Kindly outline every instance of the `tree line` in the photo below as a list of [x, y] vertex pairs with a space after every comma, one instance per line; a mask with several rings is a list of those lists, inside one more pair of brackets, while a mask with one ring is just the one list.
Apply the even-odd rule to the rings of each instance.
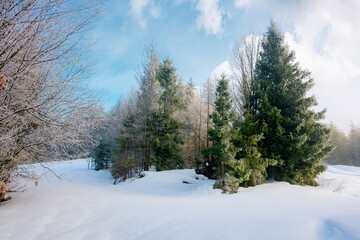
[[[211, 102], [205, 103], [201, 97], [195, 94], [194, 85], [192, 81], [185, 83], [183, 79], [177, 75], [176, 70], [171, 59], [167, 57], [161, 61], [158, 52], [152, 44], [146, 47], [142, 68], [137, 71], [136, 78], [139, 86], [138, 90], [132, 92], [128, 97], [119, 99], [117, 103], [107, 114], [107, 121], [103, 124], [108, 126], [104, 139], [97, 147], [93, 154], [94, 158], [93, 165], [94, 169], [101, 169], [111, 164], [111, 172], [115, 178], [124, 180], [143, 171], [148, 171], [152, 165], [157, 171], [193, 167], [196, 163], [200, 164], [201, 158], [201, 151], [206, 141], [206, 122], [210, 122], [206, 113], [212, 109]], [[208, 80], [209, 89], [211, 84]], [[207, 93], [212, 94], [210, 89]], [[212, 97], [208, 97], [212, 102]]]
[[93, 163], [96, 169], [111, 165], [111, 171], [115, 179], [123, 180], [136, 175], [152, 166], [158, 171], [180, 168], [190, 168], [195, 167], [197, 172], [217, 180], [214, 187], [230, 193], [236, 192], [240, 186], [246, 187], [261, 184], [268, 180], [285, 181], [293, 184], [317, 186], [315, 178], [327, 168], [321, 162], [334, 148], [329, 142], [330, 128], [320, 121], [324, 118], [325, 110], [316, 112], [311, 108], [317, 104], [314, 96], [307, 96], [307, 92], [314, 85], [309, 71], [301, 69], [295, 59], [295, 53], [291, 51], [284, 41], [284, 36], [272, 21], [263, 37], [250, 36], [234, 44], [234, 72], [231, 76], [221, 75], [215, 80], [208, 80], [203, 87], [195, 89], [192, 82], [186, 83], [176, 74], [176, 70], [169, 56], [161, 61], [155, 48], [151, 46], [147, 48], [142, 68], [137, 72], [138, 90], [131, 93], [129, 97], [120, 99], [115, 107], [109, 112], [106, 124], [109, 128], [102, 143], [98, 146]]
[[328, 157], [324, 159], [324, 162], [330, 164], [336, 164], [345, 165], [360, 166], [360, 127], [351, 124], [349, 134], [346, 135], [343, 131], [339, 130], [332, 122], [330, 125], [331, 131], [331, 135], [330, 142], [335, 146], [335, 150], [331, 153], [330, 153]]

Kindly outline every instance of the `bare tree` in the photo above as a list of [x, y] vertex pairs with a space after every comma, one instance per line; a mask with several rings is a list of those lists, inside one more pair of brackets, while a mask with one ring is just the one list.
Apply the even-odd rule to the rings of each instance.
[[91, 104], [88, 100], [92, 98], [85, 90], [83, 80], [86, 76], [87, 66], [83, 64], [81, 57], [83, 49], [80, 44], [82, 39], [96, 17], [99, 13], [99, 7], [96, 1], [80, 2], [73, 0], [5, 0], [0, 2], [0, 70], [2, 80], [0, 95], [0, 141], [2, 145], [0, 149], [0, 182], [5, 185], [9, 183], [17, 165], [25, 160], [39, 161], [54, 153], [59, 143], [67, 138], [64, 129], [69, 126], [70, 120], [75, 112], [84, 112]]
[[148, 125], [154, 111], [154, 110], [158, 108], [158, 102], [160, 85], [156, 78], [156, 74], [158, 70], [160, 62], [158, 53], [154, 45], [152, 44], [145, 47], [145, 54], [141, 70], [137, 71], [136, 78], [138, 82], [139, 87], [137, 101], [137, 105], [139, 113], [137, 117], [137, 122], [141, 129], [140, 133], [141, 133], [140, 139], [142, 143], [143, 148], [144, 170], [148, 171], [150, 166], [151, 152], [151, 143], [152, 139], [151, 132]]
[[207, 137], [206, 128], [206, 123], [207, 119], [206, 115], [207, 103], [200, 97], [201, 93], [196, 93], [191, 97], [189, 102], [187, 108], [179, 112], [178, 117], [182, 123], [184, 121], [184, 129], [182, 129], [185, 149], [183, 151], [183, 157], [186, 161], [187, 167], [194, 167], [194, 164], [198, 168], [202, 160], [201, 149], [206, 147], [206, 135]]
[[251, 106], [250, 102], [253, 94], [253, 86], [255, 75], [255, 68], [256, 64], [261, 48], [261, 37], [253, 34], [251, 34], [246, 37], [244, 37], [236, 41], [233, 46], [233, 72], [232, 76], [234, 87], [232, 93], [236, 110], [239, 114], [247, 110], [251, 111], [251, 109], [247, 109]]
[[206, 106], [206, 148], [207, 150], [210, 146], [210, 142], [208, 134], [208, 130], [209, 130], [211, 124], [212, 124], [210, 120], [210, 116], [212, 112], [214, 107], [215, 97], [215, 84], [211, 79], [207, 79], [207, 80], [203, 87], [204, 91], [202, 92], [203, 94], [203, 99], [205, 99]]
[[117, 141], [112, 143], [112, 147], [114, 150], [113, 163], [111, 171], [115, 179], [114, 185], [119, 178], [123, 180], [136, 175], [144, 170], [144, 151], [146, 150], [144, 147], [144, 129], [141, 121], [139, 121], [140, 112], [138, 106], [138, 95], [134, 92], [127, 98], [121, 98], [116, 106], [113, 108], [111, 116], [111, 122], [114, 123], [112, 130], [116, 133], [111, 136]]

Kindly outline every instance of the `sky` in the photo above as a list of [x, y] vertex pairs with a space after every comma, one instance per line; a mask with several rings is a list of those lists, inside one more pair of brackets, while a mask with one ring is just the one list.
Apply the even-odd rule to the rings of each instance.
[[342, 130], [348, 133], [351, 123], [360, 126], [360, 50], [360, 0], [286, 0], [161, 0], [104, 0], [102, 16], [90, 34], [98, 41], [90, 57], [97, 60], [97, 65], [92, 69], [94, 73], [90, 80], [90, 86], [102, 95], [105, 108], [110, 109], [117, 101], [119, 97], [124, 96], [137, 87], [135, 72], [140, 69], [146, 44], [154, 43], [162, 58], [169, 56], [173, 61], [179, 75], [186, 81], [192, 78], [196, 86], [200, 86], [209, 78], [232, 69], [232, 48], [234, 41], [250, 34], [262, 35], [266, 31], [271, 19], [276, 22], [284, 34], [286, 43], [296, 52], [296, 59], [302, 68], [309, 70], [316, 84], [310, 93], [315, 95], [319, 104], [316, 110], [327, 109], [326, 122], [333, 122]]

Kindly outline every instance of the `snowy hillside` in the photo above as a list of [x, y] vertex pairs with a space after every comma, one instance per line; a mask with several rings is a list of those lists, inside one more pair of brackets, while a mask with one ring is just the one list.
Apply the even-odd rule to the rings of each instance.
[[[179, 170], [160, 172], [146, 172], [145, 177], [112, 186], [113, 180], [108, 172], [88, 170], [86, 159], [62, 163], [49, 164], [64, 180], [59, 180], [49, 173], [42, 176], [38, 186], [31, 182], [27, 182], [25, 193], [12, 193], [12, 200], [0, 205], [0, 239], [4, 240], [79, 239], [91, 240], [96, 239], [156, 239], [257, 239], [360, 239], [360, 167], [329, 166], [328, 171], [319, 177], [320, 187], [303, 187], [290, 185], [282, 182], [270, 183], [251, 188], [241, 189], [237, 194], [225, 195], [218, 190], [211, 189], [214, 182], [196, 174], [191, 170]], [[45, 172], [45, 169], [38, 168], [37, 172]]]

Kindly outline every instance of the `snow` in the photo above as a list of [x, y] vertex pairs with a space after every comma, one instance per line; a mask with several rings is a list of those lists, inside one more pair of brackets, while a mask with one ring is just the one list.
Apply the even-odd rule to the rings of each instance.
[[60, 180], [35, 164], [35, 170], [42, 176], [37, 187], [33, 181], [24, 181], [26, 192], [11, 193], [12, 199], [0, 205], [0, 240], [63, 239], [67, 240], [78, 239], [102, 239], [221, 239], [335, 239], [360, 239], [360, 168], [345, 166], [328, 166], [328, 170], [319, 177], [320, 187], [301, 187], [282, 182], [269, 183], [254, 187], [240, 190], [237, 194], [229, 195], [222, 194], [220, 190], [212, 189], [213, 180], [209, 180], [191, 170], [178, 170], [159, 172], [146, 172], [144, 177], [113, 185], [113, 179], [107, 171], [87, 170], [87, 159], [48, 164], [58, 174], [64, 179]]

